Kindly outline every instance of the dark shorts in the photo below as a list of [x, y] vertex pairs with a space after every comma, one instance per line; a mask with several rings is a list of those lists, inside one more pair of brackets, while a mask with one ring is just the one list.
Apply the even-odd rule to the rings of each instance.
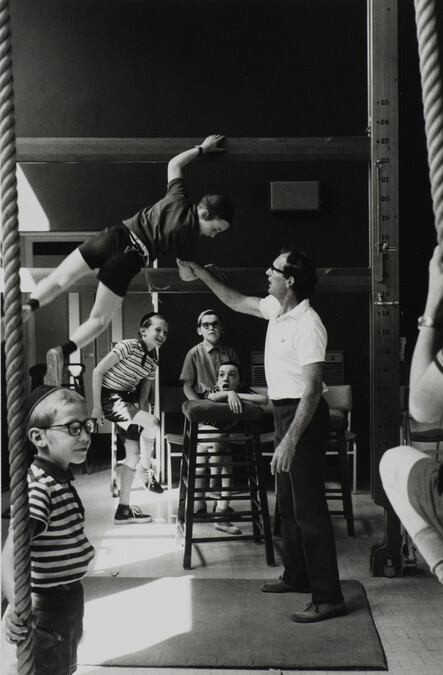
[[35, 675], [69, 675], [77, 669], [77, 648], [83, 632], [84, 596], [81, 582], [77, 582], [69, 587], [32, 592], [32, 606], [34, 626], [33, 634], [34, 638]]
[[128, 228], [121, 224], [98, 233], [79, 246], [79, 250], [85, 261], [91, 269], [99, 269], [97, 277], [103, 284], [118, 296], [125, 297], [130, 282], [144, 266], [143, 252], [135, 249], [130, 237]]
[[115, 423], [117, 427], [117, 431], [123, 442], [127, 439], [130, 440], [139, 441], [141, 428], [137, 425], [130, 425], [126, 430], [119, 425], [119, 422], [130, 422], [139, 410], [136, 406], [137, 398], [136, 392], [117, 391], [108, 389], [103, 387], [101, 391], [101, 400], [102, 406], [106, 419]]
[[437, 531], [443, 540], [443, 487], [442, 482], [443, 470], [443, 466], [441, 462], [424, 457], [414, 464], [409, 474], [407, 489], [410, 502], [413, 507], [426, 522]]

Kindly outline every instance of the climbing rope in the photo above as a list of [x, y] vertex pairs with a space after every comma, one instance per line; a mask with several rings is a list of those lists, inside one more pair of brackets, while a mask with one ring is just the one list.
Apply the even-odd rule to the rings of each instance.
[[443, 116], [442, 112], [443, 104], [440, 63], [435, 6], [435, 0], [414, 0], [416, 19], [420, 70], [428, 156], [434, 217], [441, 257], [443, 260]]
[[[2, 207], [2, 232], [3, 236], [2, 253], [5, 281], [4, 302], [5, 312], [6, 386], [10, 467], [11, 508], [14, 530], [13, 546], [14, 550], [15, 611], [30, 627], [32, 618], [30, 586], [30, 538], [27, 475], [27, 462], [23, 412], [24, 390], [24, 365], [20, 281], [20, 250], [18, 224], [14, 100], [12, 69], [9, 5], [8, 0], [0, 0], [0, 176]], [[30, 629], [25, 639], [17, 644], [18, 674], [23, 675], [34, 674], [33, 634]]]

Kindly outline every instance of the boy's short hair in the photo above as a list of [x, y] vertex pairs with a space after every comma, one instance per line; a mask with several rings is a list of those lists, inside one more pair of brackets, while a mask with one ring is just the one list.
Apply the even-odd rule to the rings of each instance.
[[24, 406], [25, 420], [24, 420], [26, 435], [31, 427], [44, 427], [50, 425], [59, 406], [67, 403], [84, 402], [85, 400], [79, 393], [72, 389], [61, 387], [46, 385], [41, 385], [34, 390], [26, 400]]
[[198, 327], [200, 327], [202, 323], [204, 316], [209, 315], [216, 315], [221, 324], [223, 324], [223, 320], [220, 314], [216, 311], [212, 309], [207, 309], [200, 313], [198, 317], [197, 323]]
[[207, 209], [212, 218], [217, 217], [228, 222], [230, 224], [232, 223], [234, 212], [233, 206], [229, 198], [224, 195], [210, 193], [203, 196], [199, 203]]
[[218, 374], [219, 374], [220, 368], [223, 366], [233, 366], [237, 368], [239, 376], [240, 381], [242, 381], [243, 375], [243, 370], [241, 366], [238, 362], [234, 361], [224, 361], [222, 362], [221, 362], [218, 370]]
[[152, 319], [155, 317], [162, 319], [167, 322], [167, 319], [161, 314], [157, 312], [153, 311], [146, 314], [141, 318], [140, 323], [140, 328], [147, 327], [152, 323]]

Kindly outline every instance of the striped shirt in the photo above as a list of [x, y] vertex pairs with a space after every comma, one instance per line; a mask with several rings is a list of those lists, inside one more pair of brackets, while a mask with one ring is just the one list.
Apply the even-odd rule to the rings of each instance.
[[158, 362], [157, 356], [154, 351], [148, 353], [144, 347], [144, 345], [139, 339], [127, 339], [119, 342], [114, 346], [112, 351], [121, 359], [113, 366], [106, 371], [103, 376], [102, 385], [108, 389], [118, 391], [135, 391], [138, 385], [143, 379], [154, 380]]
[[31, 545], [31, 585], [34, 590], [73, 583], [85, 577], [89, 563], [94, 558], [94, 549], [84, 533], [84, 509], [78, 494], [70, 482], [73, 478], [71, 471], [65, 470], [42, 457], [36, 456], [28, 472], [29, 508], [33, 535]]

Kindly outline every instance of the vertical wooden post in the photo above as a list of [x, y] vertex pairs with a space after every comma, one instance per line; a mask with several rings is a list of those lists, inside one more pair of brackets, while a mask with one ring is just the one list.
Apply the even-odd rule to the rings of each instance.
[[371, 360], [371, 490], [375, 502], [386, 507], [385, 541], [380, 545], [375, 546], [371, 554], [371, 569], [375, 576], [401, 574], [400, 522], [389, 507], [381, 485], [378, 468], [381, 457], [386, 450], [399, 444], [399, 399], [400, 377], [399, 346], [399, 257], [398, 184], [398, 81], [397, 28], [398, 0], [368, 0], [368, 48], [369, 124], [371, 135], [370, 192], [370, 263], [372, 270], [372, 287], [370, 300]]

